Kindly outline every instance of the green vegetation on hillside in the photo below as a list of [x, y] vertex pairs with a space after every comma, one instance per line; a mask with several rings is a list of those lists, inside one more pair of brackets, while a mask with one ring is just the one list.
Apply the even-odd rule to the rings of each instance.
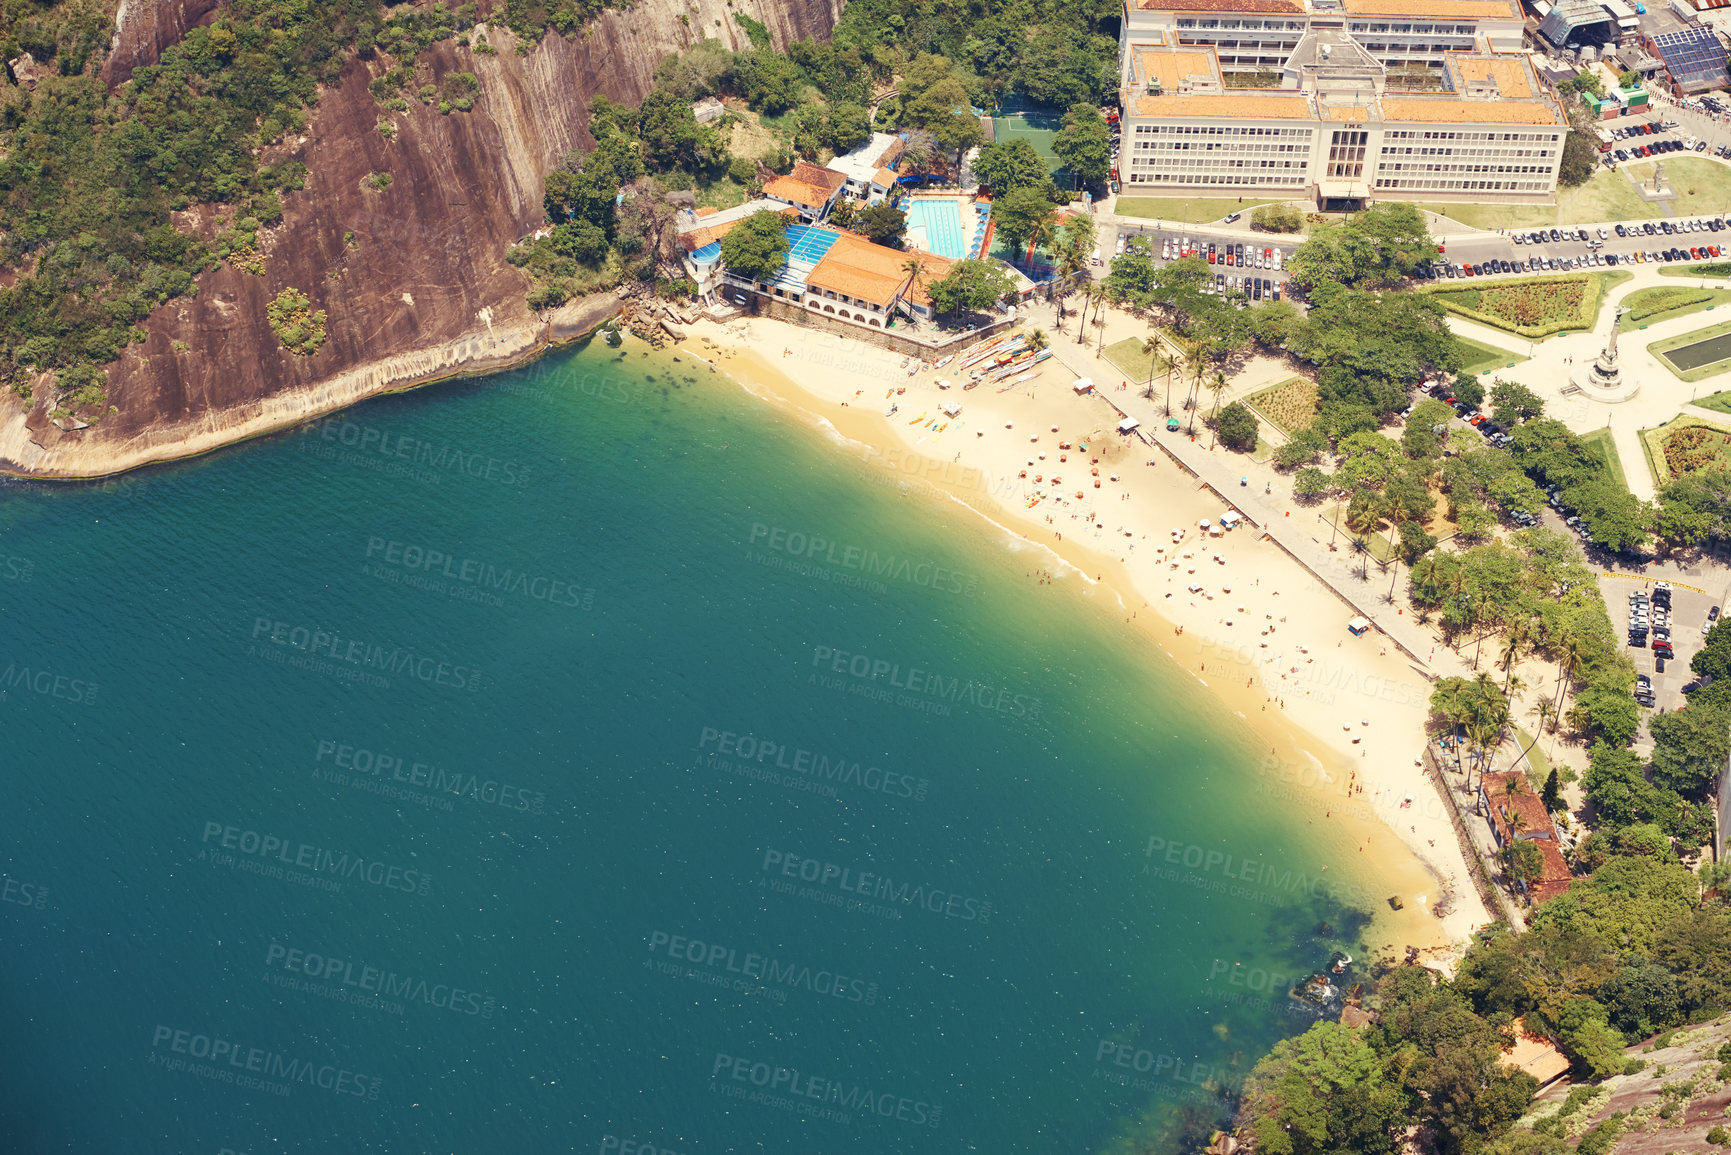
[[[303, 165], [261, 166], [256, 150], [302, 128], [319, 84], [333, 81], [353, 43], [371, 41], [384, 23], [383, 13], [370, 0], [235, 0], [207, 25], [195, 28], [109, 98], [95, 72], [111, 27], [91, 6], [76, 4], [10, 10], [0, 17], [0, 48], [9, 58], [27, 49], [45, 67], [34, 89], [10, 84], [0, 89], [0, 264], [19, 270], [15, 283], [0, 292], [0, 375], [14, 392], [28, 398], [39, 373], [55, 373], [57, 407], [97, 414], [104, 402], [105, 365], [143, 334], [140, 324], [155, 306], [192, 290], [194, 278], [220, 258], [259, 273], [256, 233], [282, 217], [281, 195], [302, 187]], [[170, 213], [203, 203], [221, 206], [223, 226], [210, 244], [177, 229]]]

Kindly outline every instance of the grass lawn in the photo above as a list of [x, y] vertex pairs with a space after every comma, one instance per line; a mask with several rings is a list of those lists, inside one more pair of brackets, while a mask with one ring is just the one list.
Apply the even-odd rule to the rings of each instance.
[[1127, 338], [1105, 347], [1104, 356], [1122, 372], [1133, 386], [1144, 386], [1152, 377], [1157, 378], [1163, 373], [1168, 364], [1166, 360], [1155, 353], [1144, 353], [1141, 339]]
[[1530, 783], [1535, 790], [1542, 788], [1550, 773], [1551, 766], [1542, 749], [1543, 741], [1535, 741], [1532, 734], [1517, 726], [1514, 730], [1518, 750], [1525, 751], [1528, 764], [1525, 768]]
[[[1685, 157], [1673, 160], [1663, 160], [1665, 177], [1677, 197], [1669, 203], [1677, 216], [1692, 216], [1702, 214], [1724, 214], [1731, 206], [1731, 172], [1719, 163], [1699, 157]], [[1650, 181], [1654, 164], [1647, 162], [1628, 166], [1628, 172], [1637, 179]], [[1619, 218], [1607, 216], [1599, 219], [1610, 220]]]
[[1115, 201], [1117, 214], [1172, 222], [1198, 224], [1218, 221], [1233, 212], [1249, 213], [1255, 206], [1285, 202], [1277, 199], [1202, 198], [1176, 198], [1121, 196]]
[[1556, 205], [1505, 205], [1470, 203], [1415, 203], [1416, 208], [1450, 218], [1467, 226], [1483, 229], [1510, 228], [1531, 228], [1558, 224]]
[[1625, 172], [1601, 169], [1585, 184], [1573, 190], [1558, 190], [1558, 224], [1565, 225], [1662, 218], [1664, 211], [1658, 204], [1642, 201]]
[[[1720, 343], [1728, 346], [1723, 357], [1685, 369], [1673, 361], [1668, 354], [1676, 350], [1702, 342], [1731, 335], [1731, 321], [1727, 321], [1709, 327], [1651, 343], [1647, 348], [1674, 375], [1684, 382], [1696, 382], [1731, 370], [1731, 341]], [[1731, 414], [1731, 392], [1719, 392], [1693, 402], [1699, 406]], [[1689, 363], [1699, 359], [1702, 351], [1696, 351]]]
[[1480, 375], [1495, 369], [1506, 368], [1528, 359], [1526, 356], [1455, 334], [1455, 341], [1467, 350], [1467, 356], [1475, 358], [1462, 367], [1461, 372]]
[[[1632, 311], [1623, 318], [1621, 330], [1625, 332], [1699, 312], [1707, 311], [1731, 301], [1731, 289], [1702, 289], [1684, 286], [1657, 286], [1636, 291], [1623, 298], [1622, 304]], [[1644, 311], [1649, 308], [1659, 309], [1635, 321], [1634, 313]]]
[[766, 158], [788, 145], [791, 140], [790, 132], [778, 133], [762, 123], [753, 112], [736, 112], [742, 119], [733, 126], [729, 141], [729, 151], [731, 155], [755, 159]]
[[[1344, 520], [1347, 506], [1343, 503], [1334, 505], [1324, 510], [1323, 519], [1331, 525], [1338, 525], [1340, 540], [1336, 543], [1340, 549], [1350, 552], [1352, 539], [1356, 536]], [[1397, 545], [1381, 532], [1373, 532], [1365, 535], [1365, 545], [1372, 558], [1379, 562], [1388, 562], [1397, 555]]]
[[696, 193], [699, 206], [711, 206], [721, 210], [743, 204], [746, 198], [744, 188], [734, 182], [731, 178], [724, 176], [707, 185], [700, 186]]
[[1609, 429], [1601, 428], [1579, 436], [1581, 443], [1604, 464], [1620, 486], [1626, 490], [1628, 484], [1613, 437]]
[[1318, 392], [1314, 383], [1301, 377], [1293, 377], [1262, 389], [1242, 399], [1263, 421], [1290, 437], [1296, 430], [1309, 424], [1314, 419], [1318, 401]]
[[[1688, 416], [1679, 416], [1659, 427], [1640, 431], [1640, 437], [1657, 485], [1661, 486], [1680, 473], [1715, 462], [1731, 463], [1731, 428]], [[1686, 433], [1691, 430], [1700, 430], [1691, 438], [1700, 443], [1689, 447], [1689, 456], [1696, 460], [1693, 466], [1687, 466], [1682, 470], [1674, 470], [1666, 453], [1666, 443], [1680, 433]]]

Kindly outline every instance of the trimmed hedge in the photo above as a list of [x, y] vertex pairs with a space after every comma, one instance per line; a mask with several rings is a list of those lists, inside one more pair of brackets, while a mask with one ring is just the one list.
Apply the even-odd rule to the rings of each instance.
[[1628, 295], [1623, 302], [1627, 310], [1626, 319], [1638, 322], [1659, 314], [1714, 300], [1714, 292], [1695, 288], [1662, 286], [1637, 291]]

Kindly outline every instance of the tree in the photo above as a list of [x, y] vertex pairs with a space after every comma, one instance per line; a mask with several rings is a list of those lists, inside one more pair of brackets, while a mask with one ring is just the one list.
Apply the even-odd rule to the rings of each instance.
[[731, 77], [732, 86], [754, 110], [773, 115], [787, 111], [798, 104], [803, 83], [799, 70], [785, 55], [768, 48], [753, 48], [734, 55]]
[[1558, 174], [1559, 185], [1568, 188], [1578, 187], [1591, 179], [1598, 169], [1599, 150], [1593, 138], [1578, 129], [1570, 129], [1565, 136], [1564, 146]]
[[1628, 69], [1619, 74], [1619, 86], [1626, 89], [1636, 89], [1641, 87], [1643, 83], [1642, 74], [1636, 70]]
[[887, 201], [883, 201], [855, 213], [852, 224], [853, 229], [861, 233], [874, 242], [891, 247], [900, 247], [906, 227], [907, 215], [896, 209]]
[[1249, 452], [1255, 448], [1257, 442], [1258, 428], [1256, 418], [1242, 402], [1232, 402], [1219, 411], [1215, 419], [1216, 429], [1221, 443], [1231, 449], [1241, 452]]
[[1655, 744], [1651, 757], [1652, 779], [1656, 785], [1674, 790], [1683, 796], [1701, 797], [1712, 789], [1726, 764], [1727, 755], [1731, 753], [1731, 718], [1724, 707], [1696, 702], [1686, 709], [1656, 715], [1650, 718], [1648, 728]]
[[778, 213], [761, 209], [733, 226], [721, 240], [721, 258], [728, 270], [749, 281], [768, 282], [785, 263], [790, 246], [786, 236], [784, 218]]
[[1474, 408], [1481, 405], [1485, 397], [1485, 391], [1482, 383], [1478, 377], [1473, 374], [1461, 373], [1456, 375], [1452, 388], [1456, 400]]
[[1498, 379], [1493, 382], [1490, 392], [1493, 420], [1510, 427], [1528, 419], [1543, 416], [1544, 402], [1527, 387], [1518, 383]]
[[1287, 261], [1291, 277], [1312, 288], [1327, 280], [1346, 287], [1362, 283], [1373, 284], [1409, 276], [1417, 265], [1430, 262], [1436, 251], [1421, 214], [1413, 205], [1400, 202], [1381, 202], [1356, 215], [1349, 224], [1320, 227]]
[[1001, 198], [1019, 190], [1030, 188], [1044, 190], [1050, 186], [1050, 176], [1045, 165], [1028, 139], [1019, 136], [983, 146], [972, 164], [973, 173], [980, 182], [990, 187], [994, 198]]
[[[1548, 812], [1556, 812], [1563, 809], [1557, 769], [1552, 768], [1545, 781], [1541, 794], [1541, 799]], [[1548, 706], [1548, 698], [1540, 700]]]
[[990, 261], [967, 259], [956, 262], [943, 278], [926, 288], [937, 312], [948, 315], [965, 309], [982, 310], [990, 308], [1015, 289], [1015, 281], [1007, 270]]
[[695, 173], [720, 167], [727, 162], [726, 149], [714, 127], [697, 124], [690, 102], [658, 89], [645, 97], [639, 108], [640, 134], [647, 160], [658, 171], [682, 170]]
[[1301, 231], [1304, 221], [1304, 215], [1296, 205], [1283, 203], [1257, 207], [1251, 214], [1252, 227], [1257, 230], [1278, 233], [1295, 233]]
[[1302, 499], [1311, 500], [1319, 498], [1329, 492], [1331, 485], [1328, 475], [1314, 467], [1306, 467], [1298, 471], [1294, 478], [1294, 493]]
[[824, 142], [838, 154], [844, 154], [868, 142], [871, 137], [871, 129], [866, 109], [855, 102], [841, 101], [830, 106], [825, 117], [823, 129]]
[[1409, 457], [1422, 460], [1432, 460], [1442, 455], [1443, 439], [1455, 414], [1451, 408], [1439, 399], [1427, 397], [1416, 404], [1406, 420], [1401, 439], [1402, 448]]
[[1070, 107], [1063, 120], [1064, 128], [1054, 137], [1051, 148], [1054, 154], [1075, 176], [1079, 182], [1096, 186], [1103, 185], [1109, 176], [1111, 165], [1110, 139], [1107, 124], [1094, 104], [1080, 103]]
[[1411, 520], [1401, 521], [1399, 528], [1399, 554], [1401, 561], [1410, 566], [1415, 564], [1438, 545], [1438, 539], [1433, 535], [1429, 534], [1419, 522]]
[[1243, 1110], [1257, 1149], [1275, 1155], [1302, 1155], [1349, 1150], [1366, 1155], [1379, 1155], [1395, 1150], [1397, 1137], [1406, 1129], [1404, 1097], [1387, 1081], [1381, 1061], [1365, 1033], [1325, 1020], [1315, 1024], [1302, 1035], [1277, 1043], [1271, 1053], [1257, 1064], [1245, 1085]]
[[671, 53], [662, 59], [655, 69], [656, 85], [685, 100], [693, 101], [720, 91], [721, 84], [733, 67], [733, 54], [717, 39], [703, 39], [681, 53]]
[[1528, 839], [1514, 838], [1504, 846], [1498, 855], [1511, 878], [1530, 885], [1542, 878], [1544, 866], [1542, 853], [1535, 843]]
[[1019, 260], [1030, 242], [1051, 231], [1055, 217], [1052, 204], [1043, 191], [1036, 188], [1023, 188], [994, 201], [992, 213], [998, 235], [1004, 238]]

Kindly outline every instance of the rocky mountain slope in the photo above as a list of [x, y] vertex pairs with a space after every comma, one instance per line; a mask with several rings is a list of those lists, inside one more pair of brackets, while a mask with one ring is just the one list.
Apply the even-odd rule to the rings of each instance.
[[[522, 57], [509, 31], [488, 29], [496, 56], [472, 52], [468, 35], [434, 45], [418, 62], [434, 76], [471, 71], [482, 84], [472, 112], [446, 115], [412, 100], [408, 112], [389, 114], [397, 130], [390, 140], [378, 131], [382, 111], [366, 87], [385, 67], [384, 60], [350, 62], [339, 83], [321, 94], [305, 134], [273, 150], [267, 160], [302, 159], [309, 169], [305, 190], [284, 196], [285, 219], [262, 236], [263, 276], [225, 266], [200, 277], [197, 294], [168, 302], [145, 322], [149, 336], [110, 367], [109, 401], [119, 410], [89, 428], [63, 432], [40, 401], [31, 410], [0, 402], [0, 469], [43, 477], [96, 476], [199, 452], [300, 421], [377, 393], [459, 373], [487, 372], [531, 354], [548, 340], [588, 329], [612, 310], [611, 300], [576, 301], [551, 318], [535, 317], [524, 304], [526, 278], [503, 260], [508, 247], [540, 223], [542, 177], [566, 150], [589, 144], [586, 108], [593, 93], [635, 104], [650, 89], [655, 62], [707, 35], [739, 50], [750, 43], [731, 15], [739, 10], [764, 22], [777, 44], [830, 33], [842, 0], [643, 0], [627, 12], [606, 12], [569, 39], [551, 33]], [[215, 10], [214, 0], [125, 0], [103, 77], [116, 85]], [[298, 288], [328, 315], [326, 344], [309, 358], [288, 354], [270, 331], [265, 306], [285, 287]], [[374, 173], [389, 173], [389, 186], [378, 190]]]

